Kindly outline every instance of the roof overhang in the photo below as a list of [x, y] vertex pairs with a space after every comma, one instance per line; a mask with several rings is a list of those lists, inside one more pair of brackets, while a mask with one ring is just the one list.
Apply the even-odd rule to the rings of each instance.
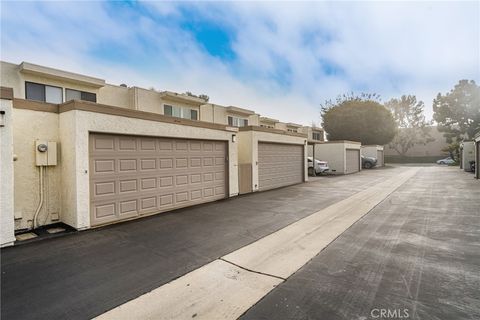
[[167, 91], [162, 91], [164, 92], [160, 92], [160, 97], [165, 100], [183, 103], [199, 106], [207, 103], [206, 101], [200, 98], [191, 96], [185, 94], [181, 94], [173, 92]]
[[303, 127], [303, 125], [292, 123], [286, 123], [287, 127], [290, 127], [299, 128]]
[[35, 75], [50, 79], [63, 81], [87, 86], [95, 88], [100, 88], [105, 86], [105, 80], [103, 79], [92, 77], [70, 72], [47, 67], [25, 62], [20, 63], [20, 72], [24, 74], [28, 74]]
[[474, 140], [476, 142], [480, 142], [480, 131], [479, 133], [475, 135]]
[[309, 139], [307, 142], [308, 146], [309, 145], [324, 144], [325, 142], [326, 141], [322, 141]]
[[261, 127], [259, 126], [243, 126], [245, 127], [240, 127], [239, 130], [240, 132], [249, 131], [255, 131], [271, 133], [282, 135], [294, 136], [296, 137], [303, 138], [307, 138], [307, 135], [305, 134], [295, 132], [291, 132], [278, 129]]
[[270, 123], [274, 124], [280, 122], [279, 120], [271, 118], [265, 117], [260, 117], [260, 119], [259, 119], [261, 122]]
[[233, 113], [241, 115], [243, 115], [247, 116], [255, 114], [255, 112], [251, 110], [241, 108], [233, 106], [230, 106], [226, 107], [227, 112]]
[[332, 141], [325, 141], [322, 143], [329, 144], [356, 144], [361, 145], [361, 142], [345, 140], [336, 140]]

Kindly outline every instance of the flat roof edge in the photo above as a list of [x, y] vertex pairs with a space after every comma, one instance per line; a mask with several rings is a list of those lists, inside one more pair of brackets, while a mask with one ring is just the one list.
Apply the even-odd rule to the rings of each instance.
[[80, 74], [62, 70], [44, 66], [42, 66], [27, 62], [22, 62], [20, 65], [20, 72], [28, 74], [40, 75], [46, 77], [46, 78], [59, 79], [72, 82], [79, 83], [90, 86], [98, 88], [102, 87], [106, 84], [104, 79], [97, 78]]
[[249, 131], [254, 131], [270, 133], [293, 136], [301, 138], [307, 138], [307, 134], [291, 132], [278, 129], [261, 127], [262, 126], [246, 126], [244, 127], [240, 127], [239, 130], [240, 132]]

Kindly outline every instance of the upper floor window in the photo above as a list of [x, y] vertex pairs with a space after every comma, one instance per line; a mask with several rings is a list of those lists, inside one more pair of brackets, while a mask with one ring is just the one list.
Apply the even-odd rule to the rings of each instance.
[[248, 120], [243, 118], [240, 118], [232, 116], [228, 116], [228, 124], [229, 126], [240, 127], [248, 126]]
[[320, 132], [312, 132], [312, 139], [315, 140], [319, 140], [319, 141], [323, 140], [322, 137], [322, 133]]
[[260, 124], [260, 127], [268, 128], [273, 129], [274, 127], [274, 126], [262, 124]]
[[81, 100], [93, 102], [96, 102], [96, 94], [94, 93], [87, 92], [71, 89], [65, 89], [66, 97], [66, 101], [75, 100]]
[[298, 132], [297, 129], [295, 129], [287, 128], [288, 133], [289, 132], [292, 132], [297, 133]]
[[58, 87], [41, 84], [30, 82], [25, 82], [25, 91], [26, 99], [38, 101], [58, 104], [63, 102], [63, 95], [62, 88]]
[[170, 116], [187, 119], [194, 120], [198, 120], [198, 111], [194, 109], [178, 107], [179, 106], [166, 105], [165, 103], [164, 108], [164, 115]]

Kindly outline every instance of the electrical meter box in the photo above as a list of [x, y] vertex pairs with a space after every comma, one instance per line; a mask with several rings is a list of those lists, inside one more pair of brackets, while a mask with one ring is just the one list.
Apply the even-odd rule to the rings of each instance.
[[46, 141], [39, 140], [35, 141], [36, 163], [37, 166], [57, 166], [57, 142], [51, 141]]

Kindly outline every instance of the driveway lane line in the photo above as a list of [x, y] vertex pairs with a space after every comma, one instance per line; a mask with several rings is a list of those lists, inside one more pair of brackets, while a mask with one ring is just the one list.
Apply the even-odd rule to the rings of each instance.
[[413, 168], [401, 174], [355, 194], [348, 198], [334, 204], [294, 223], [259, 240], [222, 257], [224, 259], [251, 270], [274, 275], [283, 278], [287, 278], [317, 254], [355, 222], [366, 214], [404, 183], [416, 174], [419, 169]]

